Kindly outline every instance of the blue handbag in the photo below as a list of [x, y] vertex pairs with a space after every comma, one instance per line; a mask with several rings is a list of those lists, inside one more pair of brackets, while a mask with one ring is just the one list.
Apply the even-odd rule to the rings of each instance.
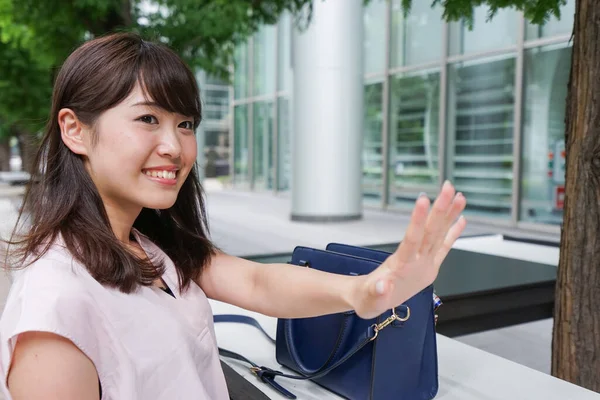
[[[219, 348], [221, 355], [251, 363], [253, 371], [258, 377], [288, 398], [297, 398], [274, 380], [277, 376], [293, 379], [308, 379], [342, 397], [351, 400], [430, 400], [436, 396], [438, 388], [437, 353], [435, 325], [435, 309], [441, 304], [433, 292], [433, 287], [429, 286], [393, 310], [388, 311], [373, 319], [362, 319], [353, 312], [340, 313], [308, 318], [288, 319], [278, 319], [275, 343], [277, 362], [299, 375], [288, 374], [255, 364], [241, 355]], [[378, 267], [390, 254], [386, 252], [334, 243], [330, 243], [325, 250], [304, 247], [295, 247], [290, 264], [337, 274], [366, 275]], [[215, 315], [215, 322], [240, 322], [252, 324], [262, 330], [258, 322], [249, 317], [230, 315]]]

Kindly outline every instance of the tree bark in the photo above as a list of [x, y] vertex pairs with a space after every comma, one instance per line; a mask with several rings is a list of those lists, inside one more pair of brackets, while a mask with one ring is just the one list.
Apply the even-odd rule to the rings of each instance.
[[22, 169], [27, 172], [33, 175], [34, 166], [35, 158], [37, 153], [38, 147], [38, 142], [37, 138], [33, 134], [26, 131], [18, 130], [17, 138], [18, 140], [19, 148], [22, 160]]
[[600, 40], [600, 0], [577, 0], [574, 30], [573, 51], [566, 112], [566, 177], [564, 218], [561, 236], [560, 256], [557, 277], [552, 348], [552, 375], [600, 393], [600, 275], [600, 260]]
[[0, 171], [9, 171], [10, 169], [10, 147], [9, 138], [0, 138]]

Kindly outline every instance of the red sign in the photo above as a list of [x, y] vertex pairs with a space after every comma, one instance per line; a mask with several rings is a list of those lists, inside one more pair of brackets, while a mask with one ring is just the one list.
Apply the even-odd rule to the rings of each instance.
[[555, 208], [561, 211], [564, 207], [565, 190], [564, 186], [560, 185], [555, 187]]

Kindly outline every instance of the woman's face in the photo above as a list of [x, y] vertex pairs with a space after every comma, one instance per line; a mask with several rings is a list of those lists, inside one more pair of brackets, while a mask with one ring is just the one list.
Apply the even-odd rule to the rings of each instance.
[[85, 165], [107, 207], [131, 208], [139, 212], [139, 208], [164, 209], [170, 208], [175, 202], [179, 191], [195, 163], [197, 152], [197, 148], [193, 118], [169, 112], [154, 104], [146, 98], [139, 85], [137, 85], [127, 98], [115, 107], [104, 112], [98, 119], [91, 135], [85, 135], [86, 160]]

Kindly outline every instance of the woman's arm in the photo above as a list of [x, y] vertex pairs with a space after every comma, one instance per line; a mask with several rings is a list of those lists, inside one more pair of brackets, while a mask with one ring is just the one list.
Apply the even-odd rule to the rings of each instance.
[[333, 274], [287, 264], [260, 264], [224, 254], [217, 255], [198, 281], [208, 297], [264, 314], [280, 318], [295, 318], [315, 316], [353, 310], [361, 317], [371, 318], [407, 300], [432, 283], [437, 276], [440, 266], [454, 243], [466, 226], [465, 218], [458, 218], [466, 206], [466, 200], [461, 193], [456, 194], [452, 185], [448, 181], [443, 187], [430, 211], [429, 198], [422, 196], [417, 201], [406, 234], [397, 250], [379, 267], [368, 275], [356, 277]]
[[282, 318], [297, 318], [328, 314], [352, 309], [351, 294], [357, 281], [357, 277], [338, 275], [287, 264], [263, 264], [220, 253], [214, 258], [210, 266], [202, 275], [199, 283], [208, 297], [266, 315]]
[[70, 341], [60, 336], [51, 333], [41, 332], [27, 332], [19, 335], [7, 381], [9, 391], [13, 400], [54, 400], [99, 400], [99, 381], [95, 367], [91, 360]]

